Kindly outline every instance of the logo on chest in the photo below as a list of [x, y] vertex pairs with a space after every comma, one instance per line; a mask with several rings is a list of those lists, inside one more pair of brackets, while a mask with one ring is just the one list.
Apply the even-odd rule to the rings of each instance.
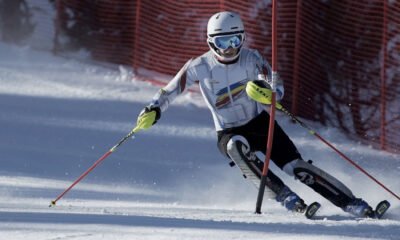
[[245, 91], [246, 81], [242, 81], [233, 84], [227, 87], [221, 89], [216, 92], [216, 101], [215, 105], [217, 108], [221, 108], [227, 105], [231, 100], [231, 97], [233, 101], [234, 100], [240, 97]]

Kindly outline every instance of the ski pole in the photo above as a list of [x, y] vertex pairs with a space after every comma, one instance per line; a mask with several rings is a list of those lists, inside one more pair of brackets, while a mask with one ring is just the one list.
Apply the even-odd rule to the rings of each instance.
[[80, 176], [63, 192], [54, 200], [50, 203], [49, 207], [55, 206], [58, 200], [59, 200], [68, 192], [78, 183], [87, 175], [98, 165], [105, 159], [110, 155], [121, 145], [127, 140], [132, 137], [135, 133], [139, 131], [141, 129], [137, 126], [134, 128], [113, 147], [101, 157], [89, 168]]
[[268, 135], [267, 142], [267, 150], [264, 163], [257, 199], [255, 214], [261, 214], [261, 210], [264, 193], [267, 180], [267, 176], [272, 149], [273, 138], [274, 128], [275, 112], [276, 98], [276, 92], [277, 70], [277, 14], [277, 1], [273, 0], [272, 3], [272, 80], [271, 78], [272, 84], [272, 93], [271, 100], [270, 115]]
[[374, 181], [388, 192], [394, 196], [399, 200], [400, 200], [399, 196], [389, 189], [375, 178], [360, 166], [335, 147], [321, 136], [302, 121], [295, 116], [282, 106], [281, 104], [277, 103], [276, 106], [277, 109], [280, 110], [288, 116], [294, 121], [298, 123], [303, 127], [307, 129], [310, 134], [313, 135], [323, 142], [331, 148], [344, 159], [346, 160], [355, 167]]

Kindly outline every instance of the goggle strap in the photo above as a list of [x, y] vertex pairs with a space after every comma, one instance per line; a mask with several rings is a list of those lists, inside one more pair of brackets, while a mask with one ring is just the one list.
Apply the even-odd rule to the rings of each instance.
[[212, 37], [218, 36], [233, 35], [242, 33], [240, 34], [244, 34], [244, 31], [236, 31], [234, 32], [218, 33], [214, 34], [210, 34], [209, 37], [214, 38]]

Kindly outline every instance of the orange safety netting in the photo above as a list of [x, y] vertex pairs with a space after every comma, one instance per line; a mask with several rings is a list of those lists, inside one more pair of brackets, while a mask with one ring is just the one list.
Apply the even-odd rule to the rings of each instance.
[[[400, 142], [400, 2], [380, 0], [349, 0], [331, 1], [321, 0], [305, 1], [278, 0], [278, 71], [285, 82], [286, 92], [284, 103], [296, 115], [341, 128], [349, 135], [382, 149], [398, 152]], [[57, 12], [55, 50], [60, 53], [65, 46], [59, 38], [66, 34], [80, 46], [84, 46], [94, 59], [103, 61], [132, 66], [136, 73], [142, 74], [141, 69], [155, 71], [163, 74], [174, 75], [189, 58], [196, 57], [209, 49], [206, 43], [206, 26], [209, 17], [216, 12], [224, 10], [239, 12], [245, 24], [248, 47], [258, 49], [266, 59], [271, 60], [271, 2], [254, 0], [245, 1], [233, 0], [228, 1], [160, 0], [153, 1], [101, 0], [97, 1], [81, 0], [57, 0]]]

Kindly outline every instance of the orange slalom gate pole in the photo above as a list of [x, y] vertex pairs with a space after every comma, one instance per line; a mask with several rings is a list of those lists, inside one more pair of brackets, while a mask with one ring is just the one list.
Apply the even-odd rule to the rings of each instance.
[[269, 167], [269, 163], [271, 155], [273, 142], [274, 129], [275, 115], [276, 95], [277, 67], [277, 0], [273, 0], [272, 3], [272, 80], [272, 91], [270, 111], [270, 117], [268, 134], [267, 143], [267, 150], [264, 163], [257, 199], [255, 213], [261, 214], [261, 210], [265, 188], [267, 180], [267, 175]]

